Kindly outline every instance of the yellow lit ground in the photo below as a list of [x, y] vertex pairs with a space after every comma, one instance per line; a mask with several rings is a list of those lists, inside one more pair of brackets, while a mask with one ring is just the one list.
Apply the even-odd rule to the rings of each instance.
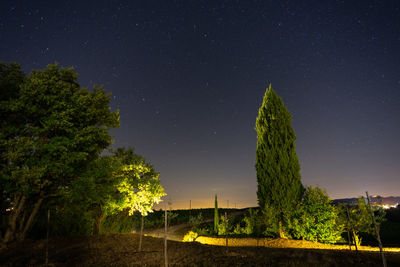
[[[228, 238], [228, 246], [233, 247], [258, 246], [262, 247], [277, 248], [290, 248], [313, 249], [338, 250], [349, 250], [349, 245], [332, 245], [300, 240], [281, 239], [259, 238]], [[204, 244], [212, 245], [225, 246], [226, 244], [226, 238], [219, 238], [199, 236], [195, 241]], [[364, 251], [379, 251], [379, 247], [359, 246], [358, 249]], [[384, 251], [393, 252], [400, 252], [400, 248], [384, 248]], [[352, 246], [352, 250], [356, 250], [354, 246]]]

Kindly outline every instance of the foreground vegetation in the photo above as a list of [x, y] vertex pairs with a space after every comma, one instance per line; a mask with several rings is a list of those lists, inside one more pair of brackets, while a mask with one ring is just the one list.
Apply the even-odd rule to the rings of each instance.
[[[222, 246], [203, 245], [198, 243], [187, 243], [168, 241], [168, 260], [170, 265], [199, 266], [330, 266], [380, 266], [381, 261], [378, 252], [360, 252], [350, 251], [270, 248], [260, 247], [231, 247], [227, 250]], [[49, 263], [53, 266], [128, 266], [133, 265], [162, 266], [164, 262], [163, 247], [163, 240], [158, 238], [143, 237], [142, 253], [138, 251], [139, 236], [134, 234], [107, 235], [73, 238], [49, 239]], [[33, 241], [27, 240], [21, 243], [14, 244], [11, 249], [0, 254], [0, 266], [17, 266], [40, 265], [45, 262], [45, 240]], [[386, 253], [389, 266], [398, 266], [400, 262], [400, 253]]]

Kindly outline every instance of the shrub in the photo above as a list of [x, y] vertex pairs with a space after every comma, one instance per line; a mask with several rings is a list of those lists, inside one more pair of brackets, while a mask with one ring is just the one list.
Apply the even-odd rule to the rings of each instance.
[[196, 241], [194, 240], [198, 237], [198, 233], [191, 231], [190, 231], [184, 236], [183, 241], [184, 242], [191, 242]]
[[225, 217], [223, 216], [221, 216], [220, 221], [218, 225], [218, 235], [224, 235], [229, 234], [229, 219], [225, 219]]
[[341, 230], [338, 221], [338, 212], [336, 208], [330, 204], [330, 200], [325, 191], [317, 187], [314, 188], [310, 186], [306, 190], [301, 203], [297, 209], [294, 215], [289, 221], [288, 228], [294, 238], [302, 238], [311, 241], [318, 241], [324, 243], [336, 243], [340, 238]]

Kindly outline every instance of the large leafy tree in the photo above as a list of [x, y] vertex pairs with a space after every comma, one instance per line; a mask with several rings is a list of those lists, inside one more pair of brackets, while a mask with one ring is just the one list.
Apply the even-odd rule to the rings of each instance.
[[218, 204], [217, 195], [215, 195], [215, 199], [214, 216], [214, 232], [217, 233], [218, 231], [219, 219]]
[[306, 187], [301, 205], [298, 206], [292, 218], [290, 227], [292, 231], [292, 235], [297, 238], [303, 238], [310, 241], [318, 241], [324, 243], [335, 243], [341, 238], [342, 226], [339, 224], [338, 211], [335, 206], [331, 205], [331, 201], [328, 196], [325, 190], [315, 187]]
[[[5, 167], [1, 173], [1, 183], [4, 187], [5, 194], [10, 201], [10, 211], [7, 215], [8, 225], [2, 239], [3, 245], [16, 237], [23, 240], [43, 201], [49, 197], [62, 194], [86, 166], [98, 157], [101, 152], [110, 145], [112, 140], [107, 130], [119, 126], [119, 117], [118, 112], [111, 112], [109, 107], [110, 97], [102, 87], [94, 87], [91, 92], [86, 88], [81, 88], [77, 81], [77, 75], [72, 68], [67, 69], [54, 65], [49, 65], [43, 70], [34, 70], [16, 86], [17, 92], [6, 85], [4, 91], [11, 95], [0, 104], [10, 115], [11, 124], [1, 136], [1, 162]], [[8, 80], [2, 75], [1, 80]], [[18, 120], [12, 120], [18, 116]]]
[[256, 122], [255, 129], [257, 133], [256, 170], [258, 185], [257, 195], [259, 205], [262, 209], [271, 208], [276, 211], [279, 223], [280, 236], [284, 237], [282, 222], [291, 214], [298, 203], [301, 199], [303, 188], [300, 179], [300, 166], [295, 149], [295, 141], [296, 137], [293, 129], [291, 125], [291, 116], [280, 97], [275, 92], [270, 85], [267, 89], [263, 99]]
[[[154, 204], [160, 202], [162, 196], [165, 195], [164, 190], [160, 184], [159, 175], [154, 169], [152, 165], [145, 160], [142, 156], [135, 154], [133, 148], [119, 148], [107, 155], [104, 155], [93, 161], [71, 185], [65, 195], [57, 204], [58, 217], [62, 218], [67, 223], [59, 222], [59, 227], [61, 232], [68, 233], [90, 234], [103, 232], [102, 221], [109, 216], [113, 216], [121, 212], [131, 215], [136, 211], [140, 212], [144, 216], [151, 212]], [[80, 231], [76, 231], [76, 224], [81, 224]]]

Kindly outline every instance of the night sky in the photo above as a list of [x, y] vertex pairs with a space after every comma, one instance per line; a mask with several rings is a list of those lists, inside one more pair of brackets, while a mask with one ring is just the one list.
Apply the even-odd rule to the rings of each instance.
[[306, 185], [318, 185], [326, 189], [331, 198], [356, 197], [363, 194], [400, 195], [400, 0], [376, 1], [186, 1], [4, 1], [0, 2], [0, 60], [20, 62], [26, 73], [55, 62], [66, 67], [73, 66], [79, 75], [79, 81], [82, 86], [92, 88], [93, 84], [103, 84], [106, 90], [112, 93], [112, 109], [120, 109], [121, 127], [111, 132], [115, 137], [115, 146], [134, 146], [137, 153], [146, 157], [161, 174], [161, 180], [173, 208], [188, 208], [191, 199], [193, 207], [213, 206], [214, 194], [218, 193], [220, 206], [241, 207], [257, 205], [256, 191], [257, 187], [255, 168], [256, 134], [254, 126], [265, 90], [270, 83], [292, 114], [292, 124], [297, 135], [296, 146], [301, 166], [302, 182]]

